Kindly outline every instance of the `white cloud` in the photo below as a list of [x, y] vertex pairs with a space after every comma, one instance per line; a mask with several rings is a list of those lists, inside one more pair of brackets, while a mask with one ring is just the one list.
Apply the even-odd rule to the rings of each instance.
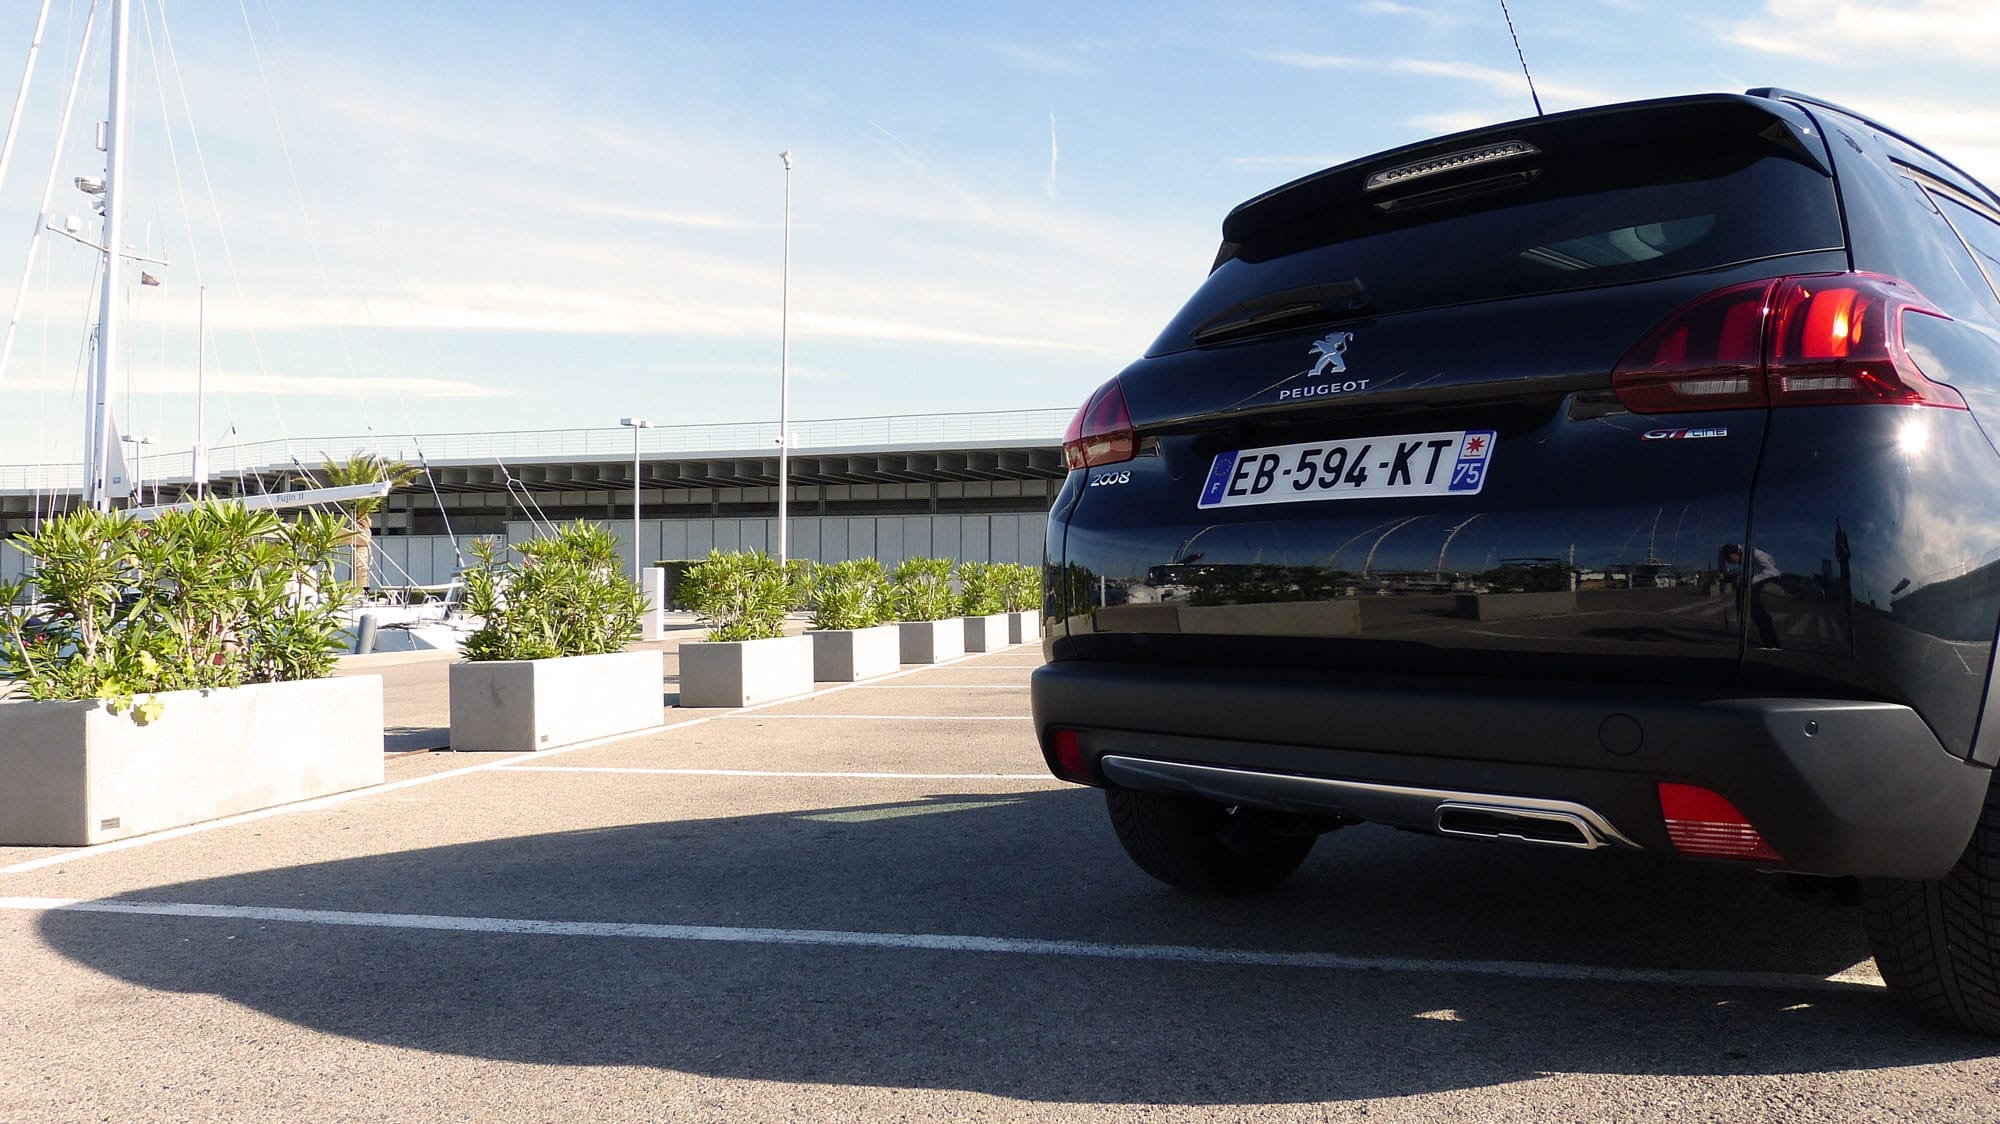
[[745, 230], [771, 225], [724, 215], [669, 211], [589, 201], [572, 203], [573, 211], [581, 216], [632, 221], [648, 225], [716, 230]]
[[1901, 3], [1874, 0], [1765, 0], [1763, 15], [1734, 24], [1724, 36], [1728, 41], [1757, 51], [1824, 62], [1880, 61], [1884, 53], [1921, 57], [1941, 55], [1989, 63], [2000, 53], [2000, 5], [1991, 0], [1905, 0]]
[[1380, 15], [1417, 18], [1435, 27], [1451, 26], [1465, 23], [1464, 17], [1455, 14], [1389, 0], [1367, 0], [1355, 6], [1354, 10], [1360, 14]]
[[[690, 300], [678, 293], [610, 287], [493, 282], [424, 284], [399, 292], [359, 293], [351, 289], [346, 299], [259, 293], [246, 304], [210, 309], [211, 330], [251, 326], [262, 332], [365, 325], [380, 329], [425, 329], [436, 332], [525, 332], [603, 336], [663, 335], [714, 338], [777, 337], [780, 317], [775, 303]], [[876, 307], [927, 307], [936, 303], [923, 294], [906, 294], [906, 300], [880, 302], [842, 298], [821, 302], [817, 311], [794, 308], [790, 326], [794, 336], [932, 343], [1065, 351], [1109, 350], [1097, 339], [980, 330], [1003, 320], [990, 303], [975, 298], [957, 301], [969, 313], [958, 317], [900, 318], [827, 308], [827, 304]], [[1032, 310], [1019, 309], [1005, 321], [1031, 322]], [[1078, 326], [1072, 323], [1065, 335], [1074, 337]]]
[[[519, 398], [518, 393], [464, 380], [395, 376], [345, 376], [262, 373], [233, 373], [207, 370], [199, 381], [211, 395], [262, 394], [315, 397], [399, 396], [410, 399]], [[133, 392], [153, 396], [194, 396], [198, 383], [195, 369], [156, 369], [137, 370], [120, 378], [118, 390], [122, 395], [128, 381]], [[7, 389], [23, 391], [71, 391], [70, 380], [34, 375], [9, 379]]]
[[804, 334], [843, 338], [929, 342], [979, 346], [1051, 350], [1116, 352], [1113, 348], [1046, 338], [995, 335], [952, 328], [934, 324], [853, 316], [813, 313], [795, 317], [795, 330]]
[[1070, 74], [1082, 71], [1081, 65], [1072, 59], [1048, 50], [1031, 47], [1009, 41], [987, 40], [973, 40], [968, 45], [1025, 68], [1052, 74]]
[[1054, 199], [1058, 196], [1057, 183], [1059, 152], [1055, 115], [1052, 107], [1049, 114], [1050, 138], [1050, 161], [1045, 183], [1045, 193], [1049, 199]]
[[1428, 133], [1443, 134], [1469, 130], [1496, 123], [1501, 119], [1489, 111], [1468, 110], [1419, 115], [1405, 119], [1407, 123]]
[[911, 191], [882, 176], [879, 169], [864, 166], [850, 170], [850, 178], [832, 185], [833, 195], [825, 201], [828, 209], [894, 219], [905, 231], [915, 224], [935, 225], [963, 238], [968, 224], [1005, 236], [1009, 244], [1028, 257], [1034, 252], [1021, 246], [1021, 238], [1035, 239], [1073, 261], [1082, 256], [1122, 268], [1153, 269], [1186, 265], [1177, 248], [1189, 244], [1184, 231], [1135, 231], [1131, 225], [1098, 220], [1067, 210], [969, 189], [953, 175], [933, 169], [916, 148], [876, 122], [870, 121], [870, 137], [908, 172], [922, 190]]
[[[1380, 60], [1302, 53], [1271, 53], [1263, 56], [1269, 61], [1292, 67], [1315, 69], [1335, 69], [1391, 73], [1440, 78], [1480, 86], [1499, 96], [1518, 98], [1527, 105], [1528, 86], [1519, 71], [1454, 61], [1405, 58]], [[1619, 100], [1615, 95], [1597, 88], [1538, 80], [1536, 87], [1545, 100], [1558, 100], [1584, 106]]]
[[1275, 155], [1227, 158], [1226, 163], [1231, 166], [1252, 170], [1284, 171], [1289, 170], [1314, 171], [1344, 163], [1351, 156], [1321, 155], [1303, 155]]

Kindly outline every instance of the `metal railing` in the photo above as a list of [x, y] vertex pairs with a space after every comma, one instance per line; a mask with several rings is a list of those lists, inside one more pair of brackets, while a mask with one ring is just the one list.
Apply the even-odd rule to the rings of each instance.
[[[296, 463], [316, 473], [324, 460], [369, 454], [414, 464], [426, 459], [431, 464], [632, 456], [635, 431], [642, 455], [775, 451], [779, 425], [771, 421], [663, 426], [640, 430], [621, 427], [402, 435], [378, 433], [260, 441], [217, 447], [210, 452], [210, 478], [286, 469]], [[793, 452], [868, 447], [942, 445], [988, 442], [1023, 445], [1056, 445], [1072, 413], [1068, 408], [947, 414], [920, 414], [798, 421], [793, 424]], [[74, 491], [81, 487], [82, 471], [77, 464], [0, 465], [0, 492]], [[143, 485], [187, 483], [192, 477], [189, 452], [151, 454], [128, 462]]]

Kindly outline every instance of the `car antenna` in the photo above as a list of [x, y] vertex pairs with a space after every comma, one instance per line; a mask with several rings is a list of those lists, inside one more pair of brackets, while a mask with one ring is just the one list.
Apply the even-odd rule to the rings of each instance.
[[1499, 0], [1500, 5], [1524, 73], [1535, 108], [1538, 117], [1543, 115], [1543, 110], [1530, 73], [1512, 19], [1505, 0]]

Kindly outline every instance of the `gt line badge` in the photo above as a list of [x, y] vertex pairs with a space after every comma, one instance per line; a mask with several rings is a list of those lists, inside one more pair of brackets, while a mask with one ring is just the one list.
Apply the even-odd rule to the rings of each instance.
[[1726, 427], [1656, 429], [1643, 432], [1641, 439], [1647, 441], [1704, 439], [1728, 437], [1729, 431]]

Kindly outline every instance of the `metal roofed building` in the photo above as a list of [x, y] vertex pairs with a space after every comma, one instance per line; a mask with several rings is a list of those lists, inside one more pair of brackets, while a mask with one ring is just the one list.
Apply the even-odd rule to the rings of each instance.
[[[444, 582], [455, 572], [465, 539], [478, 536], [526, 539], [543, 523], [595, 519], [617, 534], [630, 558], [635, 433], [638, 440], [641, 554], [660, 559], [701, 557], [712, 548], [776, 550], [777, 423], [758, 423], [408, 435], [378, 434], [270, 441], [219, 447], [211, 453], [210, 494], [225, 497], [310, 488], [324, 461], [367, 452], [429, 469], [428, 477], [394, 493], [373, 520], [375, 556], [382, 584]], [[816, 420], [794, 423], [789, 467], [790, 555], [820, 562], [872, 556], [889, 565], [919, 554], [967, 560], [1039, 562], [1046, 514], [1066, 474], [1059, 442], [1069, 409]], [[76, 465], [0, 466], [0, 533], [26, 531], [36, 518], [76, 505], [82, 470]], [[149, 455], [132, 464], [142, 492], [169, 502], [191, 495], [190, 455], [185, 452]], [[0, 551], [0, 574], [16, 575], [25, 561], [11, 546]]]

